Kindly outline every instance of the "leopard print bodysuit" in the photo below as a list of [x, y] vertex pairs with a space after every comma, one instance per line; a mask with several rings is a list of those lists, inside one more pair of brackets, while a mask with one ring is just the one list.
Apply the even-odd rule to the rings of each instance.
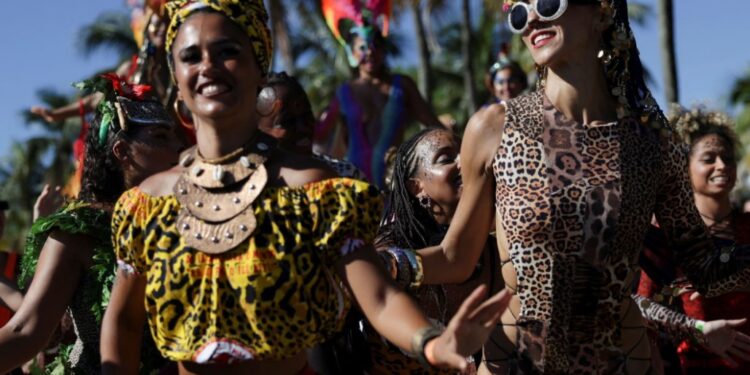
[[[541, 91], [508, 101], [501, 144], [496, 153], [492, 166], [496, 187], [497, 222], [502, 232], [500, 246], [506, 284], [515, 289], [517, 309], [503, 322], [516, 328], [503, 334], [516, 350], [508, 372], [539, 373], [580, 373], [595, 374], [632, 372], [631, 360], [644, 361], [641, 372], [648, 371], [649, 352], [645, 343], [645, 329], [636, 305], [630, 297], [644, 236], [654, 213], [679, 252], [678, 260], [689, 272], [689, 277], [700, 291], [711, 294], [729, 290], [740, 283], [747, 283], [750, 274], [741, 262], [721, 262], [716, 255], [694, 205], [687, 170], [686, 154], [669, 131], [660, 133], [631, 117], [601, 125], [586, 125], [568, 119], [553, 107]], [[507, 280], [509, 273], [516, 279]]]

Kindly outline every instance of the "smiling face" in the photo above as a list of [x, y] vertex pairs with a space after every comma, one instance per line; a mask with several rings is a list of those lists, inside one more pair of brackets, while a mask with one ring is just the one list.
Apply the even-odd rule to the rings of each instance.
[[433, 201], [433, 211], [440, 210], [449, 220], [455, 211], [461, 194], [462, 186], [458, 156], [460, 148], [459, 141], [451, 132], [444, 130], [435, 130], [423, 136], [415, 149], [418, 162], [417, 173], [413, 178], [421, 188], [415, 196], [426, 195]]
[[519, 79], [520, 78], [514, 76], [513, 71], [508, 67], [497, 72], [494, 76], [493, 83], [494, 95], [497, 99], [506, 101], [518, 96], [525, 88], [523, 84]]
[[736, 173], [737, 167], [733, 147], [726, 139], [716, 134], [708, 134], [695, 141], [691, 149], [689, 164], [691, 181], [696, 194], [720, 198], [728, 196], [736, 182]]
[[189, 17], [181, 26], [172, 47], [174, 74], [180, 97], [196, 119], [210, 119], [215, 120], [230, 116], [253, 117], [258, 87], [262, 82], [261, 73], [253, 53], [249, 38], [238, 26], [221, 14], [210, 12], [198, 12]]
[[[557, 19], [550, 21], [541, 21], [535, 11], [530, 12], [528, 27], [522, 35], [522, 39], [531, 53], [533, 60], [539, 65], [551, 67], [566, 62], [570, 63], [582, 57], [595, 58], [601, 36], [601, 8], [597, 5], [580, 5], [571, 3], [563, 14]], [[535, 5], [537, 0], [531, 0], [526, 2]]]

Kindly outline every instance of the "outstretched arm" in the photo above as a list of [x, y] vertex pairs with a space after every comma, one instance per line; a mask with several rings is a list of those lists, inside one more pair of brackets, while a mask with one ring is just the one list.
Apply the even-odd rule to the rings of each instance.
[[88, 237], [81, 235], [74, 235], [61, 232], [53, 232], [48, 238], [41, 252], [33, 281], [19, 309], [7, 324], [0, 329], [0, 373], [5, 373], [29, 360], [45, 346], [59, 323], [64, 311], [70, 303], [76, 290], [85, 265], [90, 262], [93, 245]]
[[86, 112], [90, 112], [95, 109], [102, 97], [102, 93], [95, 93], [81, 98], [81, 102], [78, 101], [72, 102], [64, 106], [58, 108], [52, 109], [40, 106], [33, 106], [30, 110], [30, 112], [41, 117], [46, 121], [50, 123], [67, 120], [65, 119], [78, 115], [80, 111], [80, 106], [82, 105]]
[[0, 306], [4, 306], [14, 312], [18, 310], [22, 303], [23, 299], [23, 295], [18, 288], [16, 284], [6, 278], [2, 275], [0, 275]]
[[465, 281], [471, 274], [481, 254], [491, 228], [494, 216], [494, 177], [492, 171], [492, 160], [500, 144], [504, 122], [504, 106], [492, 105], [472, 116], [468, 124], [461, 146], [461, 173], [463, 181], [463, 192], [456, 211], [444, 240], [439, 246], [423, 249], [418, 252], [422, 257], [424, 272], [424, 284], [458, 283]]
[[144, 276], [138, 275], [121, 267], [118, 271], [117, 277], [111, 293], [111, 298], [102, 322], [102, 331], [100, 347], [103, 374], [134, 374], [138, 373], [140, 361], [140, 352], [144, 323], [146, 318], [144, 305], [146, 280]]
[[639, 307], [642, 315], [653, 328], [661, 332], [665, 332], [675, 341], [689, 340], [697, 342], [736, 366], [736, 360], [750, 361], [750, 336], [736, 330], [735, 328], [746, 323], [745, 319], [730, 320], [720, 319], [709, 321], [704, 321], [695, 319], [666, 307], [640, 295], [635, 294], [631, 297]]
[[[417, 331], [432, 326], [408, 294], [395, 286], [379, 264], [380, 261], [371, 246], [366, 246], [342, 258], [338, 268], [339, 273], [352, 292], [361, 309], [376, 330], [389, 340], [404, 350], [412, 352], [412, 341]], [[509, 301], [510, 295], [505, 291], [485, 301], [486, 287], [481, 287], [469, 296], [451, 321], [443, 334], [428, 342], [424, 349], [424, 353], [429, 363], [434, 366], [464, 369], [467, 364], [465, 358], [478, 350], [483, 345]]]

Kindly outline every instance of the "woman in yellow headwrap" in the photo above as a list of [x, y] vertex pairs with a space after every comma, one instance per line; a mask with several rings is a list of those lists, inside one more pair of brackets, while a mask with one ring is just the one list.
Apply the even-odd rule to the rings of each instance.
[[[275, 149], [273, 139], [258, 130], [257, 97], [271, 58], [271, 42], [262, 1], [217, 0], [179, 1], [166, 4], [170, 18], [166, 46], [180, 98], [193, 114], [198, 140], [196, 147], [185, 152], [178, 167], [154, 176], [120, 197], [111, 225], [120, 269], [103, 325], [101, 350], [104, 372], [136, 373], [142, 326], [147, 318], [157, 346], [164, 356], [179, 363], [180, 373], [300, 374], [307, 371], [305, 349], [323, 341], [341, 329], [352, 296], [376, 329], [397, 345], [433, 366], [465, 368], [465, 357], [480, 348], [508, 298], [500, 294], [482, 303], [484, 289], [474, 291], [444, 332], [432, 326], [409, 297], [387, 278], [372, 247], [382, 205], [378, 189], [364, 182], [338, 177], [321, 162]], [[422, 266], [414, 256], [395, 275], [402, 279], [417, 279]]]

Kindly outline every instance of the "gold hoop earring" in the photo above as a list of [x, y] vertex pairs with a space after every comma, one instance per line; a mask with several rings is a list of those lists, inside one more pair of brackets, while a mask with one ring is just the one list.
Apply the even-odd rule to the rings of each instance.
[[194, 122], [190, 111], [182, 99], [178, 99], [174, 101], [173, 107], [175, 115], [180, 123], [182, 123], [185, 127], [192, 128], [194, 127]]

